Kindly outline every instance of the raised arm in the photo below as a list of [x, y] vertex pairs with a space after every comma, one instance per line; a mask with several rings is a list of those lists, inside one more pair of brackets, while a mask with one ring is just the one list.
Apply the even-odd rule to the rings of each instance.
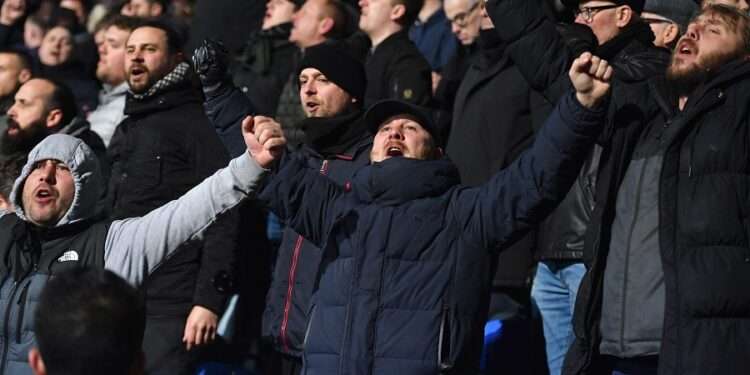
[[484, 185], [458, 191], [452, 203], [452, 209], [466, 239], [488, 249], [497, 249], [512, 242], [545, 217], [565, 195], [576, 178], [583, 162], [604, 125], [606, 110], [602, 102], [607, 96], [612, 69], [605, 61], [586, 53], [574, 62], [569, 77], [577, 90], [563, 97], [537, 136], [532, 146], [507, 168], [499, 172]]
[[242, 121], [246, 116], [255, 114], [256, 108], [244, 93], [235, 87], [231, 80], [227, 78], [228, 64], [228, 54], [221, 43], [209, 40], [205, 40], [201, 46], [197, 48], [192, 57], [194, 67], [200, 78], [205, 96], [204, 109], [215, 130], [233, 158], [245, 152], [245, 146], [242, 140]]
[[574, 57], [553, 22], [546, 18], [540, 0], [489, 0], [486, 4], [486, 10], [496, 28], [494, 29], [507, 44], [507, 50], [511, 58], [532, 88], [540, 92], [551, 102], [555, 103], [572, 88], [567, 74]]
[[138, 284], [184, 242], [195, 239], [201, 239], [206, 228], [216, 221], [218, 217], [238, 205], [244, 198], [255, 195], [268, 170], [281, 152], [286, 142], [282, 133], [261, 125], [254, 128], [254, 121], [246, 121], [243, 133], [248, 152], [230, 161], [229, 166], [219, 171], [189, 191], [180, 198], [154, 210], [145, 216], [113, 222], [108, 232], [105, 244], [105, 267], [116, 272], [134, 284]]

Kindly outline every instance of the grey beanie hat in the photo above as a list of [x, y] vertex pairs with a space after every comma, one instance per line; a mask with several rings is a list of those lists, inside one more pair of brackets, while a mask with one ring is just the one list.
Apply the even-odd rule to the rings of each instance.
[[646, 0], [643, 11], [656, 14], [668, 19], [678, 24], [682, 30], [684, 30], [693, 16], [699, 11], [699, 7], [694, 0]]

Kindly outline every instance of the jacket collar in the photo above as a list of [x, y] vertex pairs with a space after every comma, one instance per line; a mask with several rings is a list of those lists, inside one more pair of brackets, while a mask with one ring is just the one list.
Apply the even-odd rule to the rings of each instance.
[[185, 80], [153, 96], [140, 100], [134, 98], [130, 91], [127, 95], [124, 114], [130, 116], [141, 116], [181, 106], [187, 103], [202, 103], [202, 99], [201, 94], [193, 84], [191, 80]]
[[624, 29], [621, 34], [597, 48], [597, 55], [609, 61], [615, 70], [618, 80], [627, 82], [642, 81], [654, 76], [663, 74], [669, 62], [670, 51], [662, 48], [658, 48], [653, 45], [654, 35], [649, 26], [642, 22], [637, 22]]
[[396, 205], [416, 199], [440, 196], [453, 187], [458, 185], [460, 181], [458, 171], [453, 163], [447, 158], [436, 160], [420, 160], [397, 157], [388, 159], [382, 162], [372, 164], [361, 169], [353, 176], [354, 191], [360, 201], [382, 205]]
[[353, 146], [359, 143], [364, 138], [370, 138], [370, 134], [364, 125], [363, 118], [363, 110], [356, 109], [333, 117], [323, 118], [306, 118], [300, 122], [300, 126], [304, 132], [305, 136], [305, 144], [315, 152], [319, 154], [324, 158], [329, 158], [337, 155], [350, 154], [354, 151]]
[[[718, 70], [716, 75], [700, 86], [688, 97], [688, 101], [685, 110], [692, 108], [699, 104], [706, 95], [708, 93], [716, 89], [727, 87], [741, 80], [750, 78], [750, 63], [744, 60], [737, 60], [724, 65]], [[653, 92], [657, 103], [663, 111], [672, 117], [678, 112], [678, 97], [671, 89], [665, 77], [661, 76], [650, 81], [649, 84]]]

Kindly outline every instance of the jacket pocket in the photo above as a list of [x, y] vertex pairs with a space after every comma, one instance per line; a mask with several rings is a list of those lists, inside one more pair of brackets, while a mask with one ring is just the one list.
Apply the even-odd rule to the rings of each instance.
[[163, 159], [161, 155], [141, 155], [133, 159], [129, 164], [124, 177], [122, 181], [125, 186], [131, 187], [135, 190], [143, 192], [151, 193], [151, 189], [158, 187], [162, 183], [163, 165]]
[[450, 321], [451, 317], [451, 309], [447, 305], [443, 307], [440, 319], [440, 326], [439, 330], [437, 354], [438, 361], [437, 365], [440, 372], [446, 372], [452, 369], [454, 365], [452, 360], [451, 349], [452, 351], [451, 338], [452, 334]]

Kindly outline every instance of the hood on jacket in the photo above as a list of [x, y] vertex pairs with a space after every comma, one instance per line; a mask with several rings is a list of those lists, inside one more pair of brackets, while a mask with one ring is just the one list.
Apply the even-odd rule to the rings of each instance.
[[103, 185], [98, 159], [89, 147], [80, 139], [65, 134], [54, 134], [47, 137], [32, 149], [19, 177], [15, 181], [10, 198], [16, 208], [16, 215], [23, 220], [28, 221], [23, 208], [22, 197], [23, 187], [35, 164], [40, 161], [50, 159], [62, 161], [69, 169], [73, 177], [75, 189], [73, 201], [68, 211], [55, 226], [59, 227], [78, 222], [93, 217], [96, 213], [96, 205], [101, 193], [101, 189]]

